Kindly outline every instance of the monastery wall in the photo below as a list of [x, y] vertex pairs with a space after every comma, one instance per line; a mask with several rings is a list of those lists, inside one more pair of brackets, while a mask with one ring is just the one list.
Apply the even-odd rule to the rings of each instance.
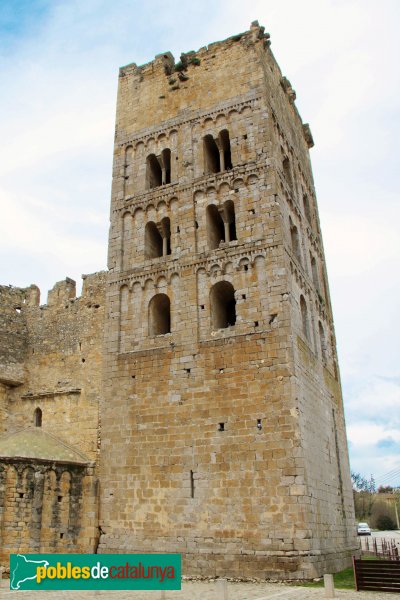
[[0, 419], [1, 433], [6, 435], [0, 441], [0, 562], [8, 569], [10, 552], [93, 552], [98, 542], [98, 484], [96, 464], [99, 457], [100, 431], [99, 405], [102, 386], [102, 358], [105, 272], [84, 276], [82, 295], [76, 299], [75, 282], [70, 279], [57, 283], [48, 295], [48, 304], [41, 305], [38, 287], [23, 288], [1, 287], [0, 324], [1, 350]]
[[[13, 432], [26, 427], [34, 426], [36, 409], [40, 409], [42, 416], [42, 428], [78, 448], [92, 460], [97, 460], [99, 443], [98, 436], [99, 417], [98, 408], [101, 392], [105, 273], [98, 273], [85, 277], [81, 297], [76, 298], [75, 282], [70, 279], [57, 283], [49, 293], [47, 305], [39, 305], [39, 293], [36, 294], [36, 303], [20, 301], [21, 311], [14, 318], [14, 322], [19, 318], [24, 328], [23, 349], [24, 353], [22, 365], [23, 379], [18, 386], [8, 388], [9, 413], [6, 432]], [[24, 299], [32, 288], [19, 290], [13, 287], [13, 295]], [[14, 332], [4, 331], [7, 346], [13, 347]], [[18, 337], [14, 347], [23, 346]], [[2, 304], [2, 311], [10, 312], [9, 308]]]

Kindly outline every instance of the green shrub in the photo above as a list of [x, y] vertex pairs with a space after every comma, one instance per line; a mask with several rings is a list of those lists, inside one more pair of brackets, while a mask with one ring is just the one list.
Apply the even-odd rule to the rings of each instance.
[[396, 525], [393, 519], [388, 515], [383, 514], [378, 516], [376, 520], [376, 525], [379, 530], [394, 530], [396, 529]]

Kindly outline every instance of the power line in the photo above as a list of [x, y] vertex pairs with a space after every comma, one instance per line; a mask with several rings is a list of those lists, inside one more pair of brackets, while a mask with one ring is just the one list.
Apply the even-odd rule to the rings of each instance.
[[400, 469], [400, 465], [396, 467], [388, 472], [387, 472], [382, 475], [378, 477], [377, 478], [377, 479], [381, 479], [385, 478], [390, 475], [394, 472], [396, 472]]
[[380, 478], [376, 478], [380, 481], [381, 485], [382, 483], [387, 484], [396, 479], [396, 478], [400, 478], [400, 468], [399, 470], [393, 473], [392, 475]]

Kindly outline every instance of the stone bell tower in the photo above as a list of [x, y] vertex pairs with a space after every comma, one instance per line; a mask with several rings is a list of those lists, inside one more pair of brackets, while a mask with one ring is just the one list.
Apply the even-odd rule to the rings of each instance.
[[101, 456], [100, 552], [182, 552], [186, 575], [273, 578], [312, 577], [344, 567], [357, 545], [340, 382], [321, 234], [309, 155], [313, 142], [309, 126], [302, 122], [295, 105], [295, 93], [273, 58], [268, 34], [255, 21], [247, 32], [183, 55], [177, 64], [169, 52], [140, 67], [133, 63], [120, 69], [114, 157], [104, 355], [104, 398], [101, 409]]

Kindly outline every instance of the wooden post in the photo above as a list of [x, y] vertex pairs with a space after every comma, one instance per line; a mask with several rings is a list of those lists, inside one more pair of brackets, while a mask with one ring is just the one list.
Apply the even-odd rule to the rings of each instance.
[[227, 580], [223, 579], [219, 579], [217, 582], [218, 598], [218, 600], [228, 600], [228, 595]]
[[327, 598], [334, 598], [335, 596], [334, 584], [333, 579], [333, 575], [331, 574], [324, 574], [324, 578], [325, 596]]
[[397, 529], [400, 530], [400, 526], [398, 510], [397, 507], [396, 498], [395, 496], [394, 505], [396, 518], [397, 524]]
[[354, 578], [355, 586], [355, 590], [358, 591], [357, 573], [356, 572], [356, 564], [355, 562], [356, 558], [353, 554], [352, 558], [353, 568]]

